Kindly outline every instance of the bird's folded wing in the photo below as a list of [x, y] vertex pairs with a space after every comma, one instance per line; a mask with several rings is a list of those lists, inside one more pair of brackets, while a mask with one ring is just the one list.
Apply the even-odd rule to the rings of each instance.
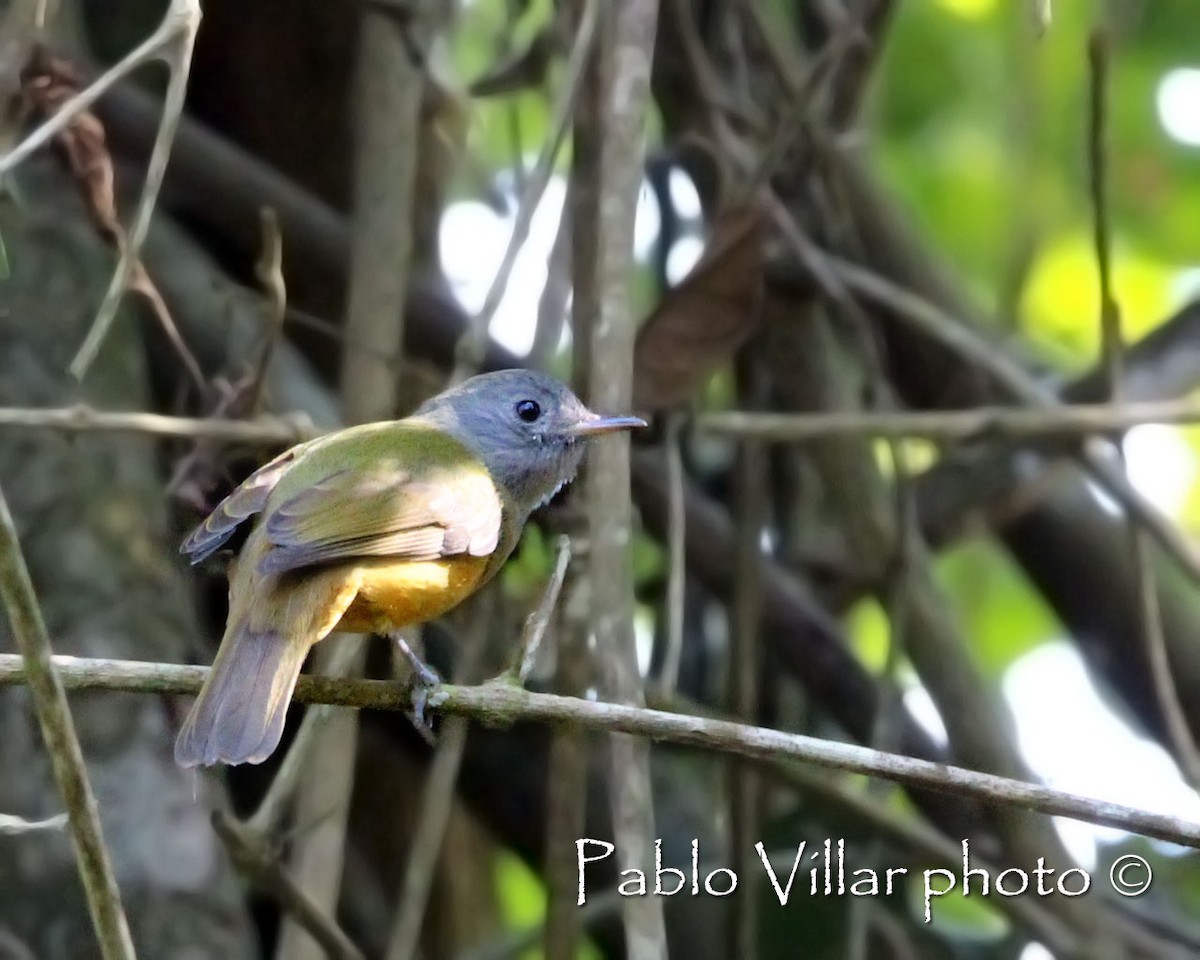
[[180, 550], [193, 564], [200, 563], [227, 542], [241, 522], [263, 510], [270, 494], [285, 472], [307, 445], [303, 444], [286, 451], [254, 472], [215, 508], [181, 545]]
[[460, 554], [488, 556], [496, 549], [502, 524], [502, 501], [483, 465], [473, 461], [466, 465], [424, 465], [415, 472], [387, 463], [373, 465], [370, 469], [338, 468], [269, 509], [264, 520], [269, 547], [259, 568], [265, 573], [274, 574], [337, 560], [373, 557], [428, 560]]

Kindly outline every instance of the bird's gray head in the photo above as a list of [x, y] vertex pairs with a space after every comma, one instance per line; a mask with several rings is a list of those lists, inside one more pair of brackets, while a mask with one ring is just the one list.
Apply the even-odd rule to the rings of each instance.
[[551, 499], [557, 491], [574, 477], [583, 454], [585, 439], [606, 433], [646, 426], [645, 421], [629, 416], [604, 417], [590, 411], [569, 388], [554, 378], [535, 371], [512, 369], [475, 376], [427, 401], [415, 414], [451, 434], [475, 452], [525, 515]]

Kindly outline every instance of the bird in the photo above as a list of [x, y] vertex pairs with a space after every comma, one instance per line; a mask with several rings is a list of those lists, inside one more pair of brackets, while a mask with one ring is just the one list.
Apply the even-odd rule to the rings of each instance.
[[427, 400], [408, 418], [353, 426], [294, 446], [255, 471], [215, 508], [179, 548], [196, 565], [220, 550], [245, 523], [251, 527], [242, 549], [229, 563], [229, 617], [214, 663], [176, 738], [174, 757], [179, 766], [260, 763], [277, 749], [294, 687], [310, 648], [333, 631], [382, 634], [394, 640], [413, 665], [418, 684], [436, 685], [437, 677], [398, 635], [400, 628], [444, 615], [494, 577], [514, 549], [531, 512], [548, 502], [577, 473], [588, 439], [647, 425], [635, 416], [602, 416], [588, 409], [568, 387], [549, 375], [520, 368], [476, 375]]

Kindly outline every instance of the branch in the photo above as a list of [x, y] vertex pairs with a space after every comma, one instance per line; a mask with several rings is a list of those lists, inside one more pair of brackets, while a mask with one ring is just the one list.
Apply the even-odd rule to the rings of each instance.
[[[866, 434], [881, 437], [916, 437], [944, 441], [993, 437], [1015, 439], [1109, 433], [1147, 424], [1185, 426], [1200, 423], [1200, 403], [1187, 399], [1136, 403], [1060, 405], [1052, 408], [984, 406], [952, 411], [854, 410], [794, 414], [742, 411], [723, 411], [698, 414], [693, 422], [696, 429], [722, 435], [740, 436], [772, 443], [798, 442], [831, 435]], [[146, 435], [172, 439], [202, 439], [267, 447], [293, 444], [324, 434], [301, 413], [239, 420], [177, 417], [150, 413], [97, 410], [85, 405], [55, 408], [0, 407], [0, 428], [49, 429], [73, 433], [108, 432]]]
[[117, 267], [91, 329], [70, 367], [72, 374], [81, 379], [94, 358], [112, 323], [145, 239], [183, 108], [193, 46], [202, 14], [198, 0], [173, 0], [160, 25], [144, 42], [85, 89], [69, 100], [20, 144], [0, 160], [0, 176], [9, 172], [24, 159], [46, 144], [120, 80], [146, 63], [162, 59], [170, 73], [161, 118], [127, 244], [121, 252]]
[[[866, 434], [881, 437], [917, 437], [945, 441], [991, 437], [1017, 439], [1095, 433], [1108, 433], [1144, 424], [1188, 425], [1200, 422], [1200, 404], [1193, 400], [1175, 400], [1150, 403], [1065, 405], [1048, 408], [986, 406], [952, 411], [910, 411], [852, 410], [794, 414], [730, 411], [699, 414], [694, 423], [698, 429], [718, 434], [733, 435], [779, 443], [802, 441], [831, 435]], [[6, 412], [0, 408], [0, 425]]]
[[261, 417], [245, 420], [233, 420], [218, 418], [182, 418], [141, 412], [97, 411], [83, 404], [71, 407], [43, 408], [0, 407], [0, 428], [49, 429], [71, 433], [104, 432], [146, 435], [165, 438], [195, 440], [201, 439], [264, 446], [291, 445], [320, 435], [327, 431], [316, 429], [306, 415], [286, 417]]
[[90, 785], [63, 684], [57, 674], [47, 632], [7, 503], [0, 490], [0, 592], [20, 655], [6, 655], [20, 670], [32, 693], [39, 725], [67, 812], [87, 901], [104, 960], [134, 960], [135, 953], [112, 866], [104, 841], [97, 804]]
[[[655, 740], [772, 762], [793, 760], [848, 772], [880, 777], [894, 782], [1086, 821], [1200, 849], [1200, 823], [1057, 790], [1039, 785], [845, 743], [713, 719], [521, 690], [509, 684], [493, 683], [476, 686], [441, 686], [436, 708], [450, 715], [470, 716], [487, 725], [510, 725], [521, 720], [574, 725], [586, 730], [622, 732]], [[55, 656], [51, 660], [67, 690], [113, 690], [149, 694], [197, 694], [209, 670], [205, 667], [162, 663]], [[411, 707], [408, 685], [391, 681], [335, 679], [305, 674], [298, 679], [294, 701], [405, 712]], [[27, 669], [21, 656], [0, 653], [0, 686], [27, 683]]]
[[68, 819], [67, 814], [59, 814], [43, 820], [30, 820], [12, 815], [0, 814], [0, 836], [11, 836], [48, 830], [60, 830], [67, 825]]
[[303, 890], [299, 888], [276, 859], [263, 849], [252, 833], [223, 811], [215, 810], [212, 816], [212, 824], [215, 831], [230, 852], [231, 857], [241, 870], [275, 898], [278, 902], [312, 937], [333, 960], [364, 960], [363, 955], [334, 921], [324, 914]]

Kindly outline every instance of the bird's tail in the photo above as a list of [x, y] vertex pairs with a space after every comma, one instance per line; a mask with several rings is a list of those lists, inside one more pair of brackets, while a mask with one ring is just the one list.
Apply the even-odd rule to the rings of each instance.
[[251, 630], [242, 622], [229, 625], [210, 673], [180, 731], [175, 746], [175, 761], [184, 768], [198, 765], [260, 763], [273, 752], [281, 739], [288, 704], [311, 643], [270, 630]]

